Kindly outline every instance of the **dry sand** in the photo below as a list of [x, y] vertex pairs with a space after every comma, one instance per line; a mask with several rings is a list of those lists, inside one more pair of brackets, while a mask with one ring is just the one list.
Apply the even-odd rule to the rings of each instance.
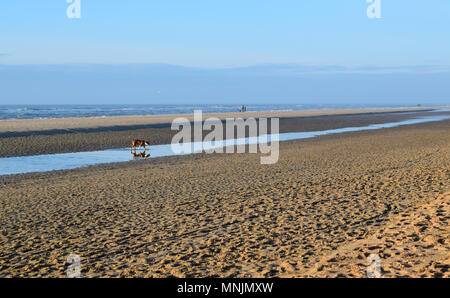
[[374, 131], [358, 132], [280, 143], [280, 161], [273, 165], [261, 165], [258, 154], [199, 155], [98, 166], [68, 171], [0, 177], [0, 276], [30, 276], [65, 277], [67, 255], [74, 253], [81, 257], [82, 276], [170, 277], [253, 277], [366, 276], [367, 254], [380, 254], [384, 277], [449, 276], [449, 196], [443, 194], [450, 191], [450, 120]]
[[356, 241], [339, 248], [330, 254], [323, 257], [309, 272], [309, 276], [320, 277], [350, 276], [365, 277], [368, 264], [367, 259], [373, 252], [380, 256], [381, 276], [386, 277], [449, 277], [450, 257], [449, 236], [450, 192], [435, 198], [425, 199], [410, 210], [390, 215], [388, 222], [374, 232], [366, 239]]

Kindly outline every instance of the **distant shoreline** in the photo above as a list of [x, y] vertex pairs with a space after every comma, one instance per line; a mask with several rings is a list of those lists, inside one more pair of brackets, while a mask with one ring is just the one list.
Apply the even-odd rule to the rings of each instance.
[[[189, 114], [161, 114], [157, 115], [113, 116], [79, 117], [57, 118], [31, 119], [10, 119], [0, 120], [0, 133], [13, 132], [41, 131], [54, 130], [58, 129], [61, 130], [98, 128], [121, 126], [131, 126], [155, 124], [167, 124], [180, 117], [193, 121], [193, 113]], [[257, 118], [268, 118], [272, 117], [283, 118], [306, 117], [336, 115], [360, 114], [385, 113], [426, 111], [450, 108], [443, 106], [441, 107], [380, 108], [343, 109], [315, 110], [267, 111], [254, 111], [241, 113], [239, 112], [217, 113], [204, 113], [202, 118], [216, 117], [223, 120], [227, 118], [248, 118], [252, 117]]]
[[[135, 117], [140, 116], [188, 115], [194, 113], [194, 111], [199, 110], [206, 114], [216, 114], [242, 112], [240, 107], [245, 107], [244, 112], [284, 112], [307, 111], [354, 110], [374, 110], [422, 108], [418, 105], [381, 105], [359, 104], [250, 104], [247, 105], [244, 101], [244, 105], [240, 104], [88, 104], [48, 104], [38, 105], [34, 104], [30, 105], [22, 104], [0, 104], [0, 120], [14, 120], [47, 119], [82, 118], [101, 118], [125, 116]], [[425, 106], [428, 108], [437, 108], [442, 105], [433, 104]]]

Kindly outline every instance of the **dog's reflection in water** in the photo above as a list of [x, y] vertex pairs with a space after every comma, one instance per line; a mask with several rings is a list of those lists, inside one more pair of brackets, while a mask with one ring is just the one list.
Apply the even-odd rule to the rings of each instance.
[[131, 153], [133, 157], [133, 159], [146, 159], [150, 157], [150, 154], [145, 151], [141, 152], [138, 153], [136, 152], [131, 152]]

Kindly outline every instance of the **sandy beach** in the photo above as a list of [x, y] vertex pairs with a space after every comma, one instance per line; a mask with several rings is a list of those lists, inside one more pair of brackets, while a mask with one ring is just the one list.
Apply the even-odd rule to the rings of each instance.
[[[110, 1], [62, 0], [58, 1], [1, 1], [0, 61], [0, 277], [16, 291], [15, 280], [90, 279], [132, 279], [143, 284], [144, 292], [181, 296], [285, 296], [306, 291], [304, 285], [317, 292], [313, 279], [326, 283], [339, 279], [450, 279], [450, 153], [450, 1], [415, 1], [412, 6], [399, 1], [258, 1]], [[373, 292], [386, 294], [386, 289], [369, 288]], [[354, 290], [341, 286], [345, 295]], [[441, 296], [446, 287], [435, 287]], [[326, 287], [336, 295], [336, 287]]]
[[[366, 277], [368, 255], [376, 253], [380, 257], [382, 277], [449, 277], [450, 245], [449, 213], [450, 207], [450, 120], [371, 131], [362, 131], [280, 143], [280, 160], [275, 165], [260, 165], [259, 154], [205, 154], [94, 166], [73, 170], [0, 177], [0, 277], [65, 277], [70, 253], [81, 256], [81, 275], [85, 277]], [[9, 128], [0, 123], [1, 131], [20, 133], [30, 130], [41, 133], [20, 136], [5, 136], [0, 139], [2, 156], [73, 150], [128, 145], [129, 133], [155, 136], [154, 142], [163, 142], [171, 138], [167, 127], [137, 128], [133, 126], [159, 124], [148, 119], [128, 119], [119, 125], [132, 126], [121, 130], [104, 129], [117, 125], [117, 119], [89, 119], [85, 120], [42, 120], [42, 125], [25, 125], [27, 120], [13, 122]], [[284, 115], [280, 123], [280, 131], [305, 131], [329, 127], [345, 127], [350, 122], [356, 125], [410, 117], [406, 114], [347, 115], [347, 110], [333, 114]], [[97, 129], [93, 131], [42, 133], [57, 129]], [[33, 145], [30, 150], [15, 148], [30, 141]], [[70, 138], [75, 139], [73, 145], [66, 141]], [[67, 127], [57, 121], [68, 121]]]

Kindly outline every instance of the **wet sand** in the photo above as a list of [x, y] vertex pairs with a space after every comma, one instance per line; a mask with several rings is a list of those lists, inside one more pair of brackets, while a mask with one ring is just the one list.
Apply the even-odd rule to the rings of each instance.
[[273, 165], [261, 165], [259, 154], [206, 154], [103, 165], [66, 171], [0, 177], [0, 277], [27, 276], [66, 277], [67, 257], [74, 252], [81, 257], [82, 276], [91, 277], [259, 277], [366, 276], [367, 255], [374, 253], [381, 257], [382, 277], [419, 276], [449, 277], [448, 269], [450, 256], [449, 199], [450, 183], [450, 120], [406, 126], [374, 131], [363, 131], [280, 143], [280, 161]]
[[[170, 121], [174, 117], [170, 116], [150, 116], [95, 118], [25, 120], [12, 120], [0, 121], [0, 158], [4, 157], [60, 153], [90, 151], [129, 147], [132, 139], [142, 139], [150, 141], [151, 145], [164, 144], [170, 144], [173, 137], [177, 131], [172, 131]], [[203, 120], [210, 116], [222, 118], [233, 116], [242, 117], [280, 117], [280, 132], [297, 132], [316, 131], [341, 128], [400, 121], [416, 117], [444, 114], [450, 114], [450, 112], [428, 112], [417, 109], [408, 109], [401, 112], [394, 110], [370, 110], [302, 111], [290, 112], [242, 113], [211, 115], [204, 115]], [[192, 120], [190, 115], [180, 115]], [[409, 112], [418, 110], [414, 113]]]
[[[172, 123], [173, 119], [180, 117], [193, 121], [193, 114], [170, 114], [168, 115], [130, 116], [100, 117], [70, 118], [34, 119], [0, 120], [0, 133], [11, 132], [47, 131], [56, 130], [69, 130], [96, 128], [120, 126], [127, 126], [152, 125]], [[231, 117], [235, 118], [240, 117], [246, 118], [251, 117], [257, 118], [262, 117], [271, 118], [269, 117], [285, 118], [306, 117], [332, 115], [361, 114], [396, 112], [424, 111], [449, 107], [418, 107], [416, 108], [375, 109], [320, 110], [286, 111], [249, 112], [241, 113], [218, 113], [204, 114], [203, 117], [216, 117], [222, 120]]]

